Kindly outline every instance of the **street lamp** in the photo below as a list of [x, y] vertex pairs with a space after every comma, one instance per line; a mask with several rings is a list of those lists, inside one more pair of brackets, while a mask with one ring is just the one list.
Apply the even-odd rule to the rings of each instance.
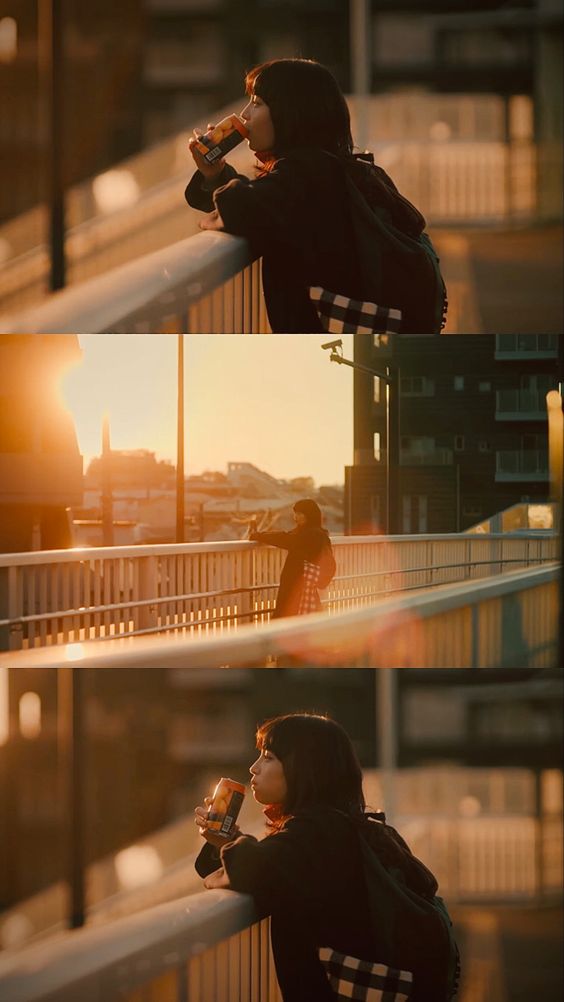
[[[386, 535], [398, 533], [398, 508], [399, 504], [398, 489], [399, 461], [399, 371], [388, 365], [385, 372], [370, 366], [343, 357], [343, 344], [341, 338], [321, 345], [322, 349], [330, 351], [329, 361], [350, 367], [354, 370], [381, 379], [386, 386]], [[356, 335], [363, 338], [367, 335]]]
[[[397, 678], [396, 669], [386, 668], [379, 670], [375, 681], [376, 697], [376, 727], [378, 758], [383, 799], [388, 823], [393, 820], [395, 809], [395, 772], [397, 765], [398, 738], [397, 733], [398, 705]], [[322, 349], [330, 351], [329, 360], [381, 379], [386, 383], [386, 424], [387, 432], [386, 455], [387, 493], [386, 533], [390, 534], [392, 525], [396, 526], [397, 496], [397, 474], [399, 455], [399, 413], [397, 408], [398, 400], [398, 371], [393, 376], [388, 366], [385, 373], [370, 366], [344, 358], [342, 340], [338, 339], [321, 345]]]

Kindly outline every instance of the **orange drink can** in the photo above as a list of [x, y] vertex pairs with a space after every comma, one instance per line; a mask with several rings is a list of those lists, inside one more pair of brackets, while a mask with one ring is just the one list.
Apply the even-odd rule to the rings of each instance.
[[224, 156], [233, 149], [241, 142], [248, 137], [248, 131], [242, 119], [237, 114], [232, 114], [219, 122], [214, 129], [198, 138], [195, 147], [202, 155], [208, 164], [212, 164], [218, 159]]
[[207, 816], [209, 830], [223, 837], [228, 838], [234, 826], [243, 802], [246, 790], [244, 785], [230, 779], [222, 777], [216, 786]]

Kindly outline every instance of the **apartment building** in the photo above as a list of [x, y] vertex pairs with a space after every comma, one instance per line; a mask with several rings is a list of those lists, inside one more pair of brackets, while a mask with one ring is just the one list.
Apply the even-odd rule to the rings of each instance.
[[546, 393], [558, 386], [561, 362], [558, 336], [501, 334], [496, 336], [398, 337], [388, 345], [373, 345], [368, 339], [357, 347], [358, 359], [374, 369], [392, 374], [388, 410], [385, 380], [360, 373], [355, 377], [355, 465], [346, 469], [345, 524], [353, 534], [387, 529], [388, 481], [393, 484], [390, 506], [390, 530], [402, 533], [434, 533], [463, 531], [520, 502], [546, 502], [549, 498], [548, 430]]

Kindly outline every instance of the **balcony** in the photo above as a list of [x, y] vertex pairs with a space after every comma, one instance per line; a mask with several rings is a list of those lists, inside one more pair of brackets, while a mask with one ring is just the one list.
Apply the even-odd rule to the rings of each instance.
[[537, 359], [556, 359], [558, 355], [558, 335], [554, 334], [496, 334], [495, 358], [500, 360]]
[[546, 394], [538, 390], [518, 389], [506, 389], [496, 391], [496, 402], [495, 419], [502, 421], [547, 421]]
[[546, 451], [538, 450], [504, 450], [496, 452], [496, 471], [495, 478], [496, 482], [549, 482], [549, 476], [548, 455]]
[[449, 466], [453, 465], [453, 450], [445, 447], [427, 451], [418, 451], [400, 450], [400, 466]]

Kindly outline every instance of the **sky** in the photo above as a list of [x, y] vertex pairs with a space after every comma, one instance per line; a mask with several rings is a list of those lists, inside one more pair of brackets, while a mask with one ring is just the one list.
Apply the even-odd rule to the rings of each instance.
[[[321, 346], [330, 336], [304, 335], [186, 335], [185, 342], [185, 467], [187, 475], [213, 470], [226, 471], [227, 461], [248, 461], [282, 479], [312, 475], [317, 485], [344, 483], [344, 466], [352, 462], [352, 369], [332, 363]], [[104, 411], [109, 413], [112, 449], [149, 449], [162, 459], [176, 460], [176, 384], [177, 336], [160, 334], [136, 335], [80, 335], [83, 362], [68, 372], [61, 382], [61, 393], [75, 420], [80, 450], [86, 463], [101, 452], [101, 428]], [[345, 357], [352, 358], [352, 337], [343, 338]]]

